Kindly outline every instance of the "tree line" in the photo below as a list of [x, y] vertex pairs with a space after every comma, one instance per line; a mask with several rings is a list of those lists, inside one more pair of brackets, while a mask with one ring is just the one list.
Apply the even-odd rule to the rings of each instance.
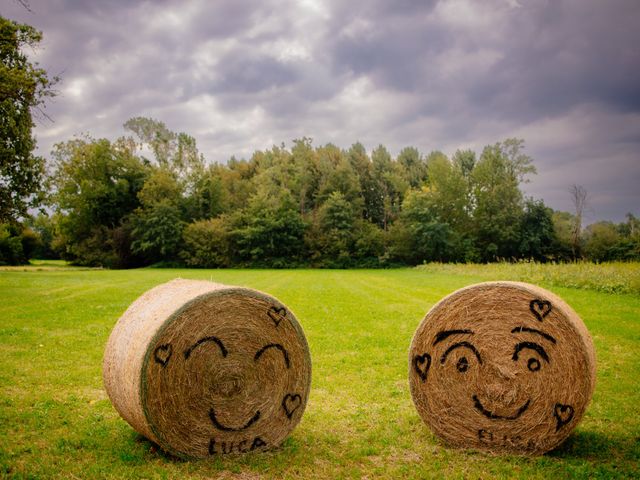
[[[370, 267], [418, 264], [424, 262], [482, 262], [525, 259], [559, 261], [587, 258], [595, 261], [640, 259], [640, 224], [631, 213], [623, 223], [599, 222], [582, 229], [586, 192], [574, 185], [575, 212], [554, 212], [541, 201], [524, 197], [520, 187], [535, 170], [532, 159], [523, 152], [523, 140], [509, 139], [485, 147], [479, 155], [469, 150], [459, 150], [450, 158], [437, 150], [425, 155], [413, 147], [405, 147], [394, 159], [382, 144], [369, 152], [359, 142], [344, 150], [333, 145], [314, 146], [310, 138], [295, 139], [289, 149], [283, 145], [255, 152], [249, 160], [230, 159], [226, 164], [206, 164], [191, 135], [172, 132], [161, 122], [140, 116], [125, 123], [126, 135], [115, 140], [80, 137], [56, 144], [49, 164], [34, 154], [33, 115], [43, 112], [45, 100], [55, 95], [56, 76], [52, 78], [23, 52], [37, 47], [43, 35], [32, 27], [0, 17], [0, 264], [20, 264], [31, 258], [63, 258], [79, 265], [125, 268], [154, 264], [212, 267], [252, 266], [259, 267]], [[32, 214], [39, 205], [45, 207], [39, 215]]]
[[[57, 256], [79, 265], [126, 268], [155, 264], [201, 267], [309, 267], [337, 268], [414, 265], [426, 262], [485, 262], [508, 260], [566, 261], [584, 257], [595, 261], [640, 259], [640, 223], [631, 213], [625, 223], [597, 222], [575, 236], [577, 216], [567, 212], [554, 212], [541, 201], [525, 197], [520, 186], [536, 171], [531, 158], [524, 153], [524, 140], [508, 139], [486, 147], [478, 154], [470, 150], [459, 150], [450, 158], [438, 150], [425, 155], [412, 146], [402, 149], [395, 159], [382, 144], [369, 153], [360, 142], [345, 150], [332, 145], [314, 146], [310, 138], [295, 139], [289, 149], [285, 144], [254, 153], [249, 160], [230, 159], [226, 164], [208, 164], [198, 150], [194, 138], [186, 133], [174, 133], [158, 120], [140, 117], [125, 122], [126, 135], [113, 141], [83, 137], [56, 144], [46, 182], [50, 215], [41, 215], [27, 222], [20, 235], [23, 246], [39, 256]], [[0, 229], [0, 243], [12, 237], [9, 224]]]

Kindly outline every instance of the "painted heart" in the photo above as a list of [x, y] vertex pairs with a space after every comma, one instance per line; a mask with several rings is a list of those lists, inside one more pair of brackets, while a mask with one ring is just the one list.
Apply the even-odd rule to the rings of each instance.
[[295, 411], [300, 407], [302, 403], [302, 397], [298, 394], [286, 394], [282, 402], [282, 406], [284, 410], [287, 417], [291, 419]]
[[274, 323], [277, 328], [279, 324], [286, 316], [286, 309], [283, 307], [279, 307], [273, 306], [268, 309], [267, 315], [271, 318]]
[[421, 355], [415, 355], [413, 361], [413, 365], [416, 372], [423, 382], [426, 381], [428, 371], [430, 367], [431, 363], [431, 356], [427, 353]]
[[166, 367], [167, 364], [172, 355], [172, 348], [171, 344], [165, 344], [157, 347], [154, 352], [154, 358], [157, 363], [161, 364], [163, 368]]
[[565, 425], [569, 423], [572, 419], [574, 415], [574, 410], [573, 406], [556, 403], [554, 409], [554, 416], [557, 422], [556, 431], [557, 431]]
[[541, 321], [552, 311], [552, 306], [550, 302], [545, 300], [535, 299], [530, 302], [530, 310], [539, 321]]

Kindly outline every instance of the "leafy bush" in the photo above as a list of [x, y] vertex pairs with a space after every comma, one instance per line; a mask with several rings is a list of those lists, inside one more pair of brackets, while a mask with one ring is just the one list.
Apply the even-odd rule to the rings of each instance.
[[28, 264], [33, 253], [38, 248], [41, 243], [40, 235], [30, 228], [17, 223], [0, 223], [0, 265], [19, 265]]
[[7, 224], [0, 224], [0, 265], [18, 265], [28, 263], [28, 260], [24, 253], [22, 242], [20, 237], [15, 230], [15, 228]]
[[133, 252], [144, 256], [151, 262], [172, 259], [177, 255], [185, 222], [181, 221], [179, 209], [168, 201], [163, 201], [143, 209], [137, 209], [131, 217], [132, 230], [131, 232], [133, 240], [131, 247]]
[[200, 221], [189, 224], [184, 230], [182, 235], [183, 243], [182, 249], [180, 252], [180, 257], [188, 266], [206, 268], [228, 267], [231, 263], [229, 256], [229, 242], [230, 236], [227, 221], [225, 217], [220, 217], [213, 219]]

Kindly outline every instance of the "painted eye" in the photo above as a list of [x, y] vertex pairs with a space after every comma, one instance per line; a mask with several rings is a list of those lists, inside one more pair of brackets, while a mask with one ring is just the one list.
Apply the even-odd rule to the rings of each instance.
[[451, 354], [455, 360], [457, 355], [457, 360], [455, 364], [456, 368], [460, 373], [464, 373], [468, 371], [471, 365], [470, 366], [469, 358], [473, 358], [472, 353], [475, 357], [480, 365], [482, 361], [479, 353], [475, 347], [469, 342], [463, 341], [464, 342], [459, 342], [452, 345], [445, 351], [440, 360], [443, 365]]
[[536, 372], [540, 370], [542, 366], [541, 359], [548, 363], [549, 363], [549, 356], [543, 347], [533, 342], [521, 342], [516, 345], [514, 351], [512, 359], [518, 361], [521, 351], [526, 349], [532, 353], [534, 352], [538, 354], [529, 358], [527, 362], [527, 368], [532, 372]]
[[536, 371], [540, 370], [541, 366], [540, 361], [535, 358], [530, 358], [528, 361], [527, 366], [530, 371]]
[[457, 370], [462, 373], [467, 371], [469, 367], [469, 364], [467, 358], [463, 356], [458, 361], [456, 365]]

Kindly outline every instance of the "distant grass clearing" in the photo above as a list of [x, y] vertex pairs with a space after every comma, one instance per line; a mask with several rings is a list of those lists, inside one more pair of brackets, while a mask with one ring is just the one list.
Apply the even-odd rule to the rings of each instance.
[[[598, 379], [593, 401], [582, 423], [560, 448], [542, 457], [494, 456], [450, 449], [442, 445], [420, 420], [410, 399], [407, 378], [407, 353], [413, 332], [428, 309], [445, 294], [480, 280], [523, 279], [522, 266], [432, 266], [415, 269], [342, 271], [280, 270], [137, 270], [127, 271], [79, 270], [58, 265], [39, 265], [23, 271], [0, 271], [0, 478], [231, 478], [240, 473], [242, 478], [400, 478], [521, 476], [529, 478], [586, 477], [631, 477], [640, 475], [640, 420], [636, 412], [640, 399], [640, 295], [598, 292], [598, 279], [607, 280], [606, 269], [565, 270], [583, 289], [563, 288], [560, 277], [530, 277], [564, 298], [584, 320], [594, 339], [598, 361]], [[130, 303], [145, 290], [176, 277], [204, 279], [256, 288], [279, 298], [293, 310], [303, 326], [310, 346], [313, 364], [312, 390], [304, 417], [280, 450], [271, 453], [187, 463], [166, 457], [119, 418], [102, 389], [101, 366], [104, 345], [114, 323]], [[629, 264], [628, 279], [618, 283], [629, 285], [638, 275], [638, 264]]]

